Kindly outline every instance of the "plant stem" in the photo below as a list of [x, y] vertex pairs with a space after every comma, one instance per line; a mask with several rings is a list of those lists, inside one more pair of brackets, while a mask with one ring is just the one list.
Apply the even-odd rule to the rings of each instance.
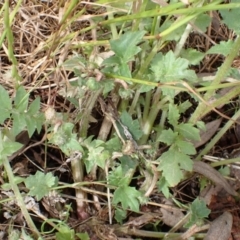
[[[114, 24], [110, 24], [110, 26], [112, 34], [112, 39], [117, 39], [118, 38], [118, 34], [116, 26], [116, 24], [112, 23]], [[113, 19], [114, 17], [112, 11], [111, 13], [111, 8], [109, 7], [105, 8], [107, 9], [108, 15], [108, 19]]]
[[9, 180], [9, 182], [16, 198], [17, 204], [20, 208], [23, 215], [29, 227], [33, 233], [35, 237], [36, 238], [40, 238], [41, 236], [30, 216], [25, 204], [18, 187], [14, 180], [15, 178], [10, 165], [9, 161], [5, 156], [3, 159], [2, 157], [3, 164]]
[[[221, 67], [217, 73], [215, 78], [212, 83], [211, 86], [218, 84], [226, 77], [231, 66], [232, 62], [237, 55], [240, 48], [240, 38], [239, 35], [230, 53], [225, 60]], [[189, 121], [190, 122], [194, 124], [199, 120], [200, 120], [203, 115], [203, 111], [206, 115], [210, 110], [211, 112], [211, 108], [208, 108], [206, 111], [206, 106], [202, 101], [198, 106], [197, 108], [192, 115]], [[216, 92], [213, 90], [208, 90], [204, 96], [204, 100], [208, 101], [214, 94]]]
[[152, 95], [152, 91], [150, 91], [146, 93], [145, 101], [144, 103], [144, 107], [142, 119], [143, 122], [146, 122], [148, 117], [150, 107]]
[[[161, 43], [157, 43], [154, 47], [150, 53], [147, 58], [141, 66], [141, 67], [135, 77], [137, 78], [141, 76], [143, 76], [151, 62], [154, 57], [159, 49], [159, 47]], [[140, 94], [140, 90], [138, 89], [135, 94], [131, 106], [129, 110], [129, 114], [133, 114], [135, 108], [139, 98]]]
[[235, 163], [239, 163], [240, 161], [240, 157], [236, 158], [233, 158], [224, 160], [220, 160], [220, 161], [209, 164], [213, 167], [216, 167], [230, 164]]
[[240, 87], [235, 87], [235, 88], [230, 91], [230, 92], [218, 99], [217, 99], [211, 104], [211, 107], [209, 107], [205, 105], [205, 109], [204, 110], [200, 116], [201, 118], [207, 114], [211, 109], [211, 108], [212, 107], [216, 107], [215, 108], [219, 106], [224, 105], [231, 99], [239, 95], [240, 93]]
[[[17, 4], [13, 11], [11, 12], [10, 16], [9, 25], [10, 23], [10, 27], [12, 23], [15, 16], [18, 11], [19, 7], [20, 8], [22, 1], [23, 0], [19, 0], [18, 2], [17, 0]], [[4, 38], [5, 38], [7, 33], [7, 29], [5, 28], [3, 32], [1, 33], [0, 40], [0, 47], [2, 47], [2, 42], [3, 44]], [[0, 10], [0, 11], [4, 9], [3, 8]]]
[[4, 21], [6, 32], [7, 39], [8, 43], [8, 55], [9, 59], [12, 63], [12, 74], [13, 79], [15, 79], [15, 87], [16, 89], [19, 85], [19, 83], [22, 79], [18, 73], [18, 71], [17, 67], [18, 63], [16, 58], [14, 54], [13, 48], [14, 44], [13, 34], [11, 28], [9, 10], [9, 1], [5, 1], [4, 10], [5, 8], [4, 17]]
[[184, 32], [181, 38], [175, 48], [174, 54], [176, 58], [177, 57], [178, 57], [188, 37], [192, 29], [192, 26], [189, 24], [187, 24], [187, 27], [186, 27]]
[[157, 115], [158, 115], [159, 111], [164, 105], [168, 100], [168, 97], [164, 97], [157, 105], [154, 105], [154, 107], [152, 107], [149, 113], [149, 116], [146, 122], [144, 123], [142, 131], [143, 131], [143, 135], [139, 141], [139, 145], [142, 145], [146, 143], [148, 139], [150, 133], [152, 129], [152, 127]]

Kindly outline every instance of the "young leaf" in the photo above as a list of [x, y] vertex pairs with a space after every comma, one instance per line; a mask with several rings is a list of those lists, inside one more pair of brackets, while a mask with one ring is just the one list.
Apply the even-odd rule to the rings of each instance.
[[[155, 57], [151, 65], [151, 69], [154, 75], [155, 80], [160, 82], [162, 83], [175, 81], [179, 81], [185, 79], [189, 81], [194, 81], [198, 78], [197, 77], [194, 71], [188, 69], [189, 62], [185, 59], [181, 58], [176, 58], [173, 53], [174, 52], [170, 51], [165, 55], [161, 54], [163, 53], [158, 53]], [[164, 95], [169, 95], [173, 97], [175, 92], [175, 90], [169, 89], [162, 89]]]
[[110, 92], [110, 91], [114, 89], [115, 83], [114, 85], [114, 81], [110, 80], [106, 80], [108, 79], [104, 80], [101, 80], [103, 87], [103, 96], [107, 96], [105, 95]]
[[132, 60], [135, 55], [141, 51], [141, 48], [136, 45], [142, 41], [142, 39], [145, 33], [145, 31], [139, 31], [133, 32], [129, 31], [121, 36], [119, 39], [115, 40], [110, 40], [111, 49], [115, 52], [116, 56], [118, 56], [122, 61], [122, 63], [126, 63]]
[[203, 131], [206, 131], [206, 126], [204, 122], [202, 121], [198, 121], [197, 120], [196, 125], [198, 128], [199, 129]]
[[161, 178], [157, 183], [158, 190], [163, 193], [166, 198], [168, 199], [170, 197], [170, 193], [169, 188], [170, 187], [169, 184], [164, 177], [161, 177]]
[[90, 172], [92, 168], [95, 164], [103, 169], [104, 169], [106, 160], [109, 159], [110, 159], [110, 155], [109, 151], [104, 150], [104, 147], [99, 147], [95, 148], [90, 148], [88, 152], [88, 156], [86, 160], [85, 161], [87, 173], [89, 173]]
[[23, 86], [20, 86], [17, 91], [16, 94], [15, 98], [14, 99], [14, 105], [15, 109], [16, 109], [20, 112], [22, 113], [26, 111], [28, 106], [29, 94], [30, 93], [27, 93]]
[[89, 79], [88, 77], [88, 81], [87, 79], [86, 85], [89, 89], [93, 91], [97, 90], [101, 88], [101, 83], [97, 81], [96, 80], [95, 78], [91, 77]]
[[[132, 158], [128, 155], [125, 155], [119, 158], [119, 159], [121, 163], [122, 173], [123, 176], [125, 176], [129, 170], [130, 169], [135, 169], [138, 165], [138, 161], [136, 159]], [[118, 186], [120, 185], [119, 183]]]
[[86, 233], [76, 233], [76, 236], [81, 240], [90, 240], [89, 235]]
[[40, 113], [33, 115], [29, 115], [28, 112], [25, 116], [26, 127], [28, 131], [29, 137], [31, 137], [37, 128], [37, 131], [40, 132], [42, 125], [44, 121], [44, 118], [42, 113]]
[[119, 68], [117, 73], [121, 76], [127, 77], [130, 78], [132, 77], [131, 71], [130, 71], [128, 63], [123, 63], [117, 67]]
[[[43, 114], [39, 112], [40, 106], [40, 98], [37, 98], [30, 104], [29, 109], [27, 109], [28, 105], [28, 96], [29, 94], [24, 90], [25, 89], [20, 87], [17, 92], [17, 94], [14, 101], [15, 101], [14, 108], [12, 114], [13, 122], [13, 126], [12, 128], [15, 135], [16, 135], [24, 129], [27, 128], [29, 136], [31, 137], [37, 127], [38, 132], [41, 130], [43, 122], [44, 121]], [[20, 102], [17, 105], [16, 102]]]
[[63, 63], [63, 67], [67, 70], [73, 71], [72, 70], [75, 68], [86, 69], [86, 62], [85, 58], [84, 58], [80, 55], [76, 55], [78, 56], [74, 56], [69, 59], [68, 59]]
[[11, 156], [11, 155], [20, 149], [23, 145], [21, 143], [9, 141], [4, 141], [0, 140], [1, 141], [0, 152], [0, 164], [2, 160], [2, 158], [3, 158]]
[[[223, 20], [222, 20], [228, 27], [229, 28], [233, 30], [236, 34], [240, 34], [240, 26], [238, 20], [238, 19], [240, 15], [240, 9], [239, 7], [234, 9], [221, 10], [219, 11]], [[232, 0], [231, 3], [239, 3], [239, 1], [237, 0]]]
[[225, 56], [227, 56], [230, 52], [232, 49], [234, 44], [233, 40], [228, 40], [227, 42], [225, 41], [221, 41], [220, 43], [213, 46], [207, 51], [207, 54], [221, 54]]
[[211, 211], [207, 208], [206, 203], [198, 198], [196, 198], [192, 203], [190, 207], [191, 216], [189, 221], [186, 225], [185, 227], [189, 228], [191, 226], [197, 223], [205, 218], [207, 218]]
[[195, 128], [192, 124], [188, 123], [183, 123], [179, 124], [179, 125], [175, 127], [175, 130], [179, 132], [179, 134], [183, 136], [185, 139], [189, 140], [193, 140], [200, 141], [200, 138], [199, 129]]
[[73, 129], [74, 125], [71, 123], [63, 123], [59, 128], [57, 132], [53, 133], [53, 134], [49, 140], [49, 142], [54, 144], [58, 146], [67, 156], [70, 156], [71, 152], [76, 151], [83, 151], [81, 146], [79, 142], [77, 141], [77, 137], [75, 133], [73, 133]]
[[230, 68], [229, 71], [229, 75], [227, 75], [238, 80], [240, 80], [240, 76], [239, 69], [235, 68]]
[[119, 186], [124, 186], [128, 185], [131, 180], [132, 176], [130, 173], [132, 172], [131, 168], [127, 169], [127, 170], [122, 168], [122, 166], [118, 166], [109, 173], [109, 183], [110, 185]]
[[29, 237], [29, 233], [26, 233], [24, 229], [21, 229], [21, 236], [20, 236], [16, 238], [12, 237], [14, 236], [9, 237], [9, 239], [13, 240], [16, 239], [29, 240], [33, 240], [35, 239], [30, 236]]
[[178, 121], [180, 116], [179, 111], [176, 105], [170, 104], [169, 105], [168, 120], [171, 125], [175, 127], [176, 125], [177, 127]]
[[[110, 58], [107, 58], [103, 61], [103, 65], [112, 66], [110, 67], [120, 65], [122, 64], [120, 57], [119, 57], [115, 55], [112, 56], [108, 57]], [[104, 68], [103, 71], [104, 73], [106, 69], [107, 69], [107, 71], [108, 73], [110, 69], [107, 68]]]
[[189, 101], [188, 99], [187, 101], [185, 101], [178, 106], [178, 109], [179, 113], [186, 113], [184, 112], [192, 106], [192, 105]]
[[48, 172], [50, 173], [45, 174], [39, 171], [37, 171], [35, 175], [31, 175], [27, 178], [25, 179], [25, 183], [26, 187], [30, 190], [29, 193], [29, 195], [36, 197], [37, 201], [41, 200], [44, 196], [48, 194], [52, 187], [56, 186], [58, 181], [57, 177], [54, 177], [52, 173]]
[[115, 218], [119, 224], [120, 222], [121, 226], [123, 221], [127, 216], [127, 211], [125, 210], [123, 210], [119, 208], [118, 207], [115, 211]]
[[12, 130], [15, 136], [19, 133], [24, 129], [25, 129], [26, 125], [25, 114], [26, 113], [18, 112], [14, 110], [14, 112], [12, 114], [13, 121], [13, 125]]
[[194, 25], [198, 27], [198, 28], [204, 32], [206, 32], [207, 27], [208, 27], [212, 20], [210, 16], [208, 14], [204, 13], [205, 14], [200, 14], [196, 19], [194, 22]]
[[204, 58], [205, 54], [194, 49], [190, 48], [186, 49], [183, 49], [181, 52], [181, 57], [182, 57], [188, 60], [190, 65], [198, 65], [203, 58]]
[[38, 96], [30, 105], [28, 110], [28, 114], [31, 116], [35, 116], [33, 115], [38, 114], [38, 112], [40, 109], [40, 99]]
[[226, 166], [225, 167], [221, 167], [218, 171], [219, 171], [221, 175], [225, 176], [229, 176], [230, 174], [230, 167]]
[[119, 186], [114, 193], [113, 200], [113, 204], [117, 204], [120, 202], [122, 205], [123, 209], [128, 209], [128, 207], [133, 211], [138, 212], [139, 210], [139, 201], [138, 199], [141, 195], [142, 194], [133, 187], [125, 186]]
[[178, 140], [175, 143], [176, 145], [182, 153], [189, 155], [191, 155], [196, 154], [196, 150], [192, 143], [186, 141]]
[[122, 148], [121, 143], [118, 137], [114, 137], [112, 138], [105, 143], [105, 150], [111, 151], [112, 152], [117, 151], [121, 151]]
[[56, 240], [75, 240], [75, 236], [74, 238], [75, 233], [74, 230], [65, 225], [60, 225], [59, 230], [60, 231], [56, 233]]
[[2, 124], [6, 119], [10, 117], [10, 115], [12, 107], [12, 103], [10, 98], [9, 97], [8, 93], [2, 86], [1, 84], [0, 86], [0, 104], [1, 102], [0, 107], [0, 124]]
[[121, 87], [118, 92], [119, 96], [123, 99], [127, 99], [132, 98], [132, 97], [134, 93], [135, 92], [131, 89], [130, 88], [126, 89], [125, 89]]
[[162, 175], [166, 180], [169, 184], [172, 187], [176, 185], [182, 180], [183, 176], [182, 170], [184, 170], [191, 171], [193, 163], [191, 159], [185, 154], [176, 150], [177, 149], [169, 149], [168, 151], [162, 154], [160, 158], [157, 159], [160, 163], [158, 167], [158, 169], [162, 171]]
[[[104, 169], [106, 160], [109, 159], [110, 159], [112, 150], [108, 151], [106, 147], [105, 149], [105, 143], [101, 140], [92, 140], [93, 136], [91, 136], [84, 140], [84, 143], [83, 143], [88, 150], [88, 154], [86, 158], [84, 160], [86, 167], [87, 172], [89, 173], [94, 165], [96, 165]], [[108, 149], [111, 144], [114, 144], [114, 140], [113, 142], [109, 143]]]
[[175, 141], [178, 135], [178, 133], [176, 132], [174, 132], [170, 129], [166, 130], [163, 130], [160, 135], [158, 139], [156, 140], [162, 142], [168, 145], [168, 146], [172, 145]]

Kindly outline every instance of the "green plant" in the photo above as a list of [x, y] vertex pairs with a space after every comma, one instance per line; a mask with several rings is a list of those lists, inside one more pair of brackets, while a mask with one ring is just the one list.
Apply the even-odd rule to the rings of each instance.
[[[48, 82], [42, 89], [49, 85], [48, 105], [43, 114], [40, 110], [41, 98], [37, 96], [34, 100], [21, 84], [24, 73], [20, 74], [19, 67], [21, 52], [17, 54], [14, 49], [14, 34], [12, 29], [15, 17], [23, 11], [19, 8], [23, 1], [18, 1], [12, 12], [7, 0], [2, 6], [0, 24], [4, 24], [4, 30], [0, 40], [0, 45], [7, 43], [7, 57], [12, 64], [10, 68], [14, 91], [11, 97], [4, 87], [0, 84], [0, 123], [2, 127], [0, 134], [0, 161], [3, 165], [9, 181], [1, 187], [13, 190], [24, 217], [35, 236], [41, 239], [41, 234], [34, 224], [24, 203], [24, 196], [20, 193], [18, 184], [24, 183], [29, 195], [40, 201], [52, 190], [70, 187], [76, 189], [77, 215], [85, 221], [88, 197], [85, 185], [92, 185], [95, 208], [101, 209], [98, 193], [106, 189], [109, 212], [113, 206], [116, 210], [114, 218], [122, 224], [129, 210], [139, 212], [141, 205], [146, 203], [156, 188], [168, 198], [173, 198], [171, 188], [177, 186], [193, 169], [194, 160], [201, 160], [202, 155], [208, 153], [215, 144], [239, 117], [239, 111], [230, 117], [220, 112], [217, 107], [228, 102], [240, 93], [239, 82], [223, 82], [226, 77], [240, 79], [237, 69], [231, 66], [240, 49], [239, 26], [236, 20], [239, 14], [240, 4], [235, 0], [230, 3], [223, 3], [219, 0], [207, 1], [191, 1], [187, 3], [179, 1], [130, 1], [112, 2], [102, 0], [87, 6], [83, 6], [75, 0], [68, 0], [63, 7], [62, 1], [55, 5], [59, 12], [58, 24], [55, 31], [34, 49], [36, 65], [42, 67], [36, 76], [27, 78], [37, 80], [31, 88], [32, 93], [43, 81]], [[16, 178], [8, 160], [23, 146], [15, 141], [19, 133], [26, 130], [30, 138], [36, 130], [40, 132], [44, 126], [46, 136], [45, 149], [47, 145], [56, 146], [65, 156], [67, 165], [70, 161], [73, 183], [60, 186], [57, 177], [50, 173], [37, 172], [25, 178]], [[206, 144], [199, 154], [192, 142], [201, 140], [200, 131], [205, 129], [203, 118], [212, 111], [229, 120], [213, 139]], [[205, 33], [211, 24], [211, 11], [219, 11], [222, 18], [221, 22], [234, 32], [234, 38], [215, 42]], [[200, 78], [194, 70], [201, 68], [202, 60], [220, 53], [225, 59], [214, 76], [208, 83]], [[88, 234], [77, 233], [62, 221], [50, 220], [40, 216], [57, 231], [55, 239], [89, 239]], [[186, 208], [190, 217], [187, 227], [200, 222], [210, 214], [205, 204], [197, 198]], [[51, 99], [51, 77], [58, 79], [62, 76], [67, 76], [66, 83], [56, 83], [58, 93], [64, 100], [64, 107], [60, 112], [50, 105]], [[188, 46], [187, 40], [196, 32], [206, 38], [206, 49], [197, 49]], [[219, 97], [217, 91], [222, 88], [230, 88], [227, 93]], [[90, 34], [92, 40], [82, 41], [75, 41], [75, 39], [84, 38]], [[86, 20], [79, 30], [74, 24]], [[88, 11], [89, 6], [97, 13], [90, 15]], [[159, 157], [159, 147], [164, 150]], [[34, 65], [29, 59], [29, 68]], [[23, 14], [22, 18], [30, 19]], [[68, 78], [74, 74], [74, 79]], [[46, 36], [42, 33], [39, 38]], [[25, 40], [31, 39], [28, 35]]]

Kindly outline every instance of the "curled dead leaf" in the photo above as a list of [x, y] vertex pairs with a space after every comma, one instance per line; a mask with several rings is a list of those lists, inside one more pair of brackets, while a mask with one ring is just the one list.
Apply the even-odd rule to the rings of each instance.
[[231, 234], [233, 219], [232, 215], [228, 212], [224, 212], [223, 214], [212, 222], [206, 236], [205, 236], [204, 240], [228, 240]]
[[224, 188], [225, 191], [234, 196], [238, 195], [237, 194], [237, 193], [233, 188], [221, 174], [216, 170], [208, 164], [205, 163], [201, 161], [194, 161], [193, 164], [193, 171], [198, 173], [206, 177], [212, 181], [216, 184], [219, 185]]
[[215, 120], [207, 123], [206, 126], [206, 131], [201, 130], [200, 132], [200, 136], [201, 140], [199, 141], [194, 141], [191, 143], [193, 143], [195, 148], [196, 148], [203, 145], [204, 144], [212, 138], [212, 137], [217, 131], [222, 121], [221, 117], [220, 119]]

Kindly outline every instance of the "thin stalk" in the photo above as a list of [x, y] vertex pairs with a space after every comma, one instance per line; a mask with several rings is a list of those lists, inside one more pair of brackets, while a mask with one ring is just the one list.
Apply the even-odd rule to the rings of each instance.
[[[114, 24], [110, 24], [110, 26], [112, 34], [112, 39], [117, 39], [118, 37], [118, 32], [116, 26], [116, 24], [112, 23]], [[107, 9], [108, 15], [108, 19], [113, 19], [114, 17], [112, 11], [111, 13], [111, 8], [109, 7], [105, 8]]]
[[210, 90], [216, 90], [225, 88], [229, 87], [240, 86], [239, 80], [235, 81], [237, 82], [225, 83], [224, 83], [213, 85], [212, 85], [205, 87], [200, 87], [197, 89], [195, 90], [198, 92], [204, 92]]
[[154, 105], [158, 103], [161, 98], [162, 94], [162, 92], [161, 88], [157, 88], [152, 98], [152, 105]]
[[143, 114], [142, 118], [143, 122], [146, 122], [147, 120], [150, 108], [151, 101], [152, 95], [152, 91], [150, 91], [145, 94], [145, 98], [144, 107]]
[[236, 158], [228, 159], [217, 161], [219, 162], [215, 162], [210, 164], [212, 167], [216, 167], [230, 164], [235, 163], [239, 163], [240, 161], [240, 157]]
[[[85, 199], [87, 199], [87, 195], [85, 191], [82, 190], [82, 188], [76, 188], [75, 191], [76, 198], [77, 212], [79, 217], [83, 220], [85, 220], [86, 216], [87, 216], [86, 209]], [[81, 158], [76, 158], [71, 161], [71, 165], [72, 175], [74, 182], [74, 183], [83, 182], [84, 180], [84, 167], [83, 162]]]
[[[240, 4], [238, 3], [222, 4], [217, 4], [222, 2], [222, 0], [217, 0], [219, 1], [214, 1], [214, 2], [204, 6], [195, 8], [186, 8], [186, 4], [180, 3], [171, 4], [165, 7], [161, 8], [160, 12], [159, 9], [155, 9], [146, 11], [140, 13], [124, 16], [109, 20], [106, 20], [99, 23], [101, 25], [107, 25], [111, 23], [117, 23], [122, 22], [131, 21], [135, 19], [148, 18], [158, 16], [182, 15], [187, 15], [186, 19], [188, 19], [192, 17], [192, 16], [188, 15], [193, 13], [197, 15], [203, 13], [207, 11], [210, 11], [224, 9], [230, 9], [239, 8]], [[172, 26], [171, 29], [173, 30]]]
[[[215, 136], [205, 147], [198, 155], [195, 159], [196, 160], [201, 160], [202, 156], [207, 154], [214, 146], [226, 132], [234, 123], [240, 116], [240, 110], [238, 110], [231, 119], [226, 123], [224, 127], [221, 128], [221, 129]], [[232, 121], [233, 120], [235, 121]]]
[[[18, 11], [19, 7], [21, 6], [22, 0], [18, 0], [20, 1], [17, 1], [16, 7], [14, 9], [11, 13], [10, 15], [10, 19], [9, 22], [11, 26], [13, 21], [13, 20], [15, 16]], [[8, 29], [4, 29], [3, 33], [1, 33], [0, 40], [0, 47], [2, 47], [2, 44], [6, 36], [7, 30]], [[5, 8], [0, 9], [2, 10]]]
[[205, 105], [205, 108], [203, 112], [201, 113], [200, 118], [201, 118], [207, 114], [211, 109], [211, 108], [212, 107], [216, 107], [215, 108], [219, 106], [224, 105], [228, 102], [229, 102], [230, 99], [232, 99], [240, 94], [240, 87], [237, 87], [235, 88], [231, 91], [220, 98], [215, 100], [211, 105], [212, 106], [210, 107], [208, 106]]
[[62, 24], [66, 22], [66, 21], [69, 17], [69, 16], [77, 6], [79, 4], [79, 0], [71, 0], [70, 3], [67, 4], [65, 8], [64, 14], [61, 20], [59, 25], [61, 26]]
[[187, 38], [188, 38], [190, 33], [191, 33], [192, 27], [190, 24], [187, 24], [187, 27], [186, 27], [184, 32], [180, 40], [177, 44], [175, 48], [174, 54], [176, 58], [177, 57], [178, 57], [183, 47], [186, 42]]
[[39, 232], [31, 218], [29, 213], [27, 209], [18, 187], [14, 180], [15, 178], [10, 165], [9, 161], [6, 157], [2, 158], [3, 164], [3, 165], [8, 176], [9, 182], [16, 198], [17, 204], [20, 208], [23, 215], [26, 221], [28, 226], [34, 234], [35, 238], [40, 238], [41, 236]]
[[[222, 4], [217, 4], [222, 2], [222, 0], [218, 0], [220, 1], [213, 1], [215, 2], [202, 7], [196, 8], [187, 8], [185, 7], [186, 5], [182, 3], [171, 4], [167, 7], [161, 8], [160, 12], [159, 9], [150, 10], [135, 14], [125, 16], [121, 17], [117, 17], [113, 19], [103, 21], [93, 26], [88, 27], [84, 28], [79, 31], [79, 34], [84, 33], [91, 30], [92, 29], [98, 27], [98, 25], [102, 26], [103, 25], [108, 25], [112, 23], [117, 23], [131, 21], [135, 19], [149, 18], [158, 16], [182, 15], [186, 15], [186, 16], [190, 14], [193, 12], [197, 14], [197, 15], [203, 13], [207, 11], [211, 11], [223, 9], [230, 9], [239, 8], [240, 4], [238, 3]], [[176, 26], [173, 27], [171, 26], [168, 33], [174, 31]], [[150, 37], [146, 37], [146, 39], [156, 39], [156, 36], [148, 36]], [[182, 24], [188, 23], [186, 22], [189, 21], [189, 16], [188, 16], [188, 21], [186, 18], [185, 22], [182, 22]], [[181, 7], [184, 7], [180, 9], [177, 9]]]
[[[239, 35], [230, 53], [227, 57], [219, 70], [216, 75], [216, 76], [211, 85], [213, 85], [213, 86], [220, 83], [226, 76], [229, 70], [234, 59], [238, 54], [238, 52], [240, 48], [240, 38]], [[207, 113], [208, 112], [212, 110], [210, 109], [206, 112], [206, 106], [204, 103], [200, 103], [197, 108], [194, 112], [189, 121], [190, 122], [195, 124], [197, 121], [201, 119], [202, 115], [203, 112]], [[212, 90], [208, 90], [204, 96], [204, 98], [206, 101], [210, 99], [210, 97], [214, 95], [214, 91]]]
[[18, 73], [18, 69], [17, 67], [18, 63], [16, 58], [14, 54], [13, 48], [14, 44], [13, 34], [11, 28], [9, 10], [9, 1], [5, 1], [4, 10], [5, 8], [4, 15], [4, 23], [6, 31], [6, 35], [8, 43], [8, 55], [9, 59], [12, 63], [12, 70], [11, 74], [13, 79], [15, 79], [15, 83], [14, 84], [16, 89], [18, 87], [20, 83], [19, 83], [22, 79]]
[[142, 131], [143, 131], [143, 135], [139, 141], [139, 145], [142, 145], [146, 143], [149, 137], [149, 135], [151, 131], [155, 120], [157, 115], [158, 115], [159, 111], [165, 104], [168, 100], [168, 97], [164, 97], [157, 105], [154, 105], [151, 109], [149, 113], [149, 116], [146, 122], [144, 123]]
[[[159, 124], [159, 128], [163, 130], [164, 128], [168, 113], [168, 111], [167, 110], [163, 110], [161, 113], [160, 123]], [[156, 135], [156, 140], [158, 138], [161, 133], [162, 132], [158, 132], [157, 137]]]
[[[141, 66], [141, 67], [135, 77], [136, 78], [143, 76], [151, 62], [154, 57], [158, 51], [159, 49], [159, 43], [157, 43], [154, 47], [150, 53], [147, 58]], [[135, 93], [132, 103], [129, 110], [129, 114], [133, 114], [135, 108], [139, 98], [140, 94], [140, 90], [138, 89]], [[154, 83], [154, 86], [156, 86], [159, 84]]]
[[[133, 2], [133, 8], [134, 6], [132, 14], [141, 13], [139, 12], [144, 12], [146, 8], [147, 2], [146, 0], [138, 0]], [[133, 22], [132, 31], [137, 31], [139, 28], [140, 20], [142, 19], [137, 19]]]

